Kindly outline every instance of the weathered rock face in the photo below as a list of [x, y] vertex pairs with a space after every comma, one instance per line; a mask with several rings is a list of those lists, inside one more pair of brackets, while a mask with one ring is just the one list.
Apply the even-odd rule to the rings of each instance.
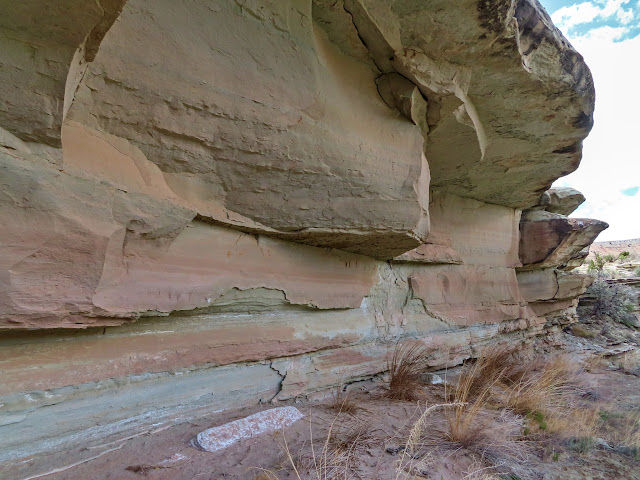
[[537, 205], [522, 214], [520, 225], [520, 249], [519, 254], [522, 265], [518, 268], [517, 278], [521, 293], [534, 313], [541, 317], [546, 317], [549, 323], [567, 324], [577, 320], [576, 310], [578, 299], [595, 279], [589, 275], [570, 272], [583, 263], [589, 252], [589, 247], [601, 231], [607, 228], [608, 224], [599, 220], [567, 218], [561, 211], [568, 215], [584, 200], [583, 194], [573, 189], [563, 189], [551, 189], [542, 195]]
[[126, 0], [99, 0], [89, 3], [77, 0], [46, 6], [40, 0], [27, 0], [19, 2], [3, 0], [0, 22], [0, 62], [3, 67], [1, 74], [0, 92], [5, 100], [0, 108], [0, 126], [24, 140], [60, 147], [61, 126], [63, 119], [73, 99], [73, 95], [88, 62], [92, 61], [104, 36], [121, 12]]
[[448, 0], [417, 2], [413, 0], [344, 0], [344, 6], [353, 16], [353, 21], [375, 64], [383, 73], [398, 72], [416, 85], [428, 101], [427, 122], [430, 128], [426, 151], [432, 175], [432, 186], [459, 196], [515, 207], [530, 207], [556, 178], [576, 169], [581, 155], [581, 139], [590, 128], [593, 103], [592, 79], [581, 58], [561, 35], [539, 4], [529, 0], [479, 2], [475, 0], [456, 2], [455, 9]]
[[480, 2], [351, 0], [245, 0], [233, 2], [196, 0], [104, 0], [45, 8], [39, 0], [4, 7], [0, 27], [0, 91], [7, 100], [0, 108], [0, 320], [0, 462], [68, 442], [113, 434], [212, 408], [291, 398], [384, 371], [388, 346], [405, 337], [420, 338], [430, 348], [432, 368], [456, 365], [491, 342], [524, 342], [541, 333], [549, 317], [571, 305], [588, 280], [555, 271], [576, 264], [605, 223], [566, 218], [568, 195], [546, 193], [548, 212], [539, 197], [555, 179], [579, 166], [581, 142], [590, 129], [594, 95], [589, 70], [534, 0]]
[[[224, 1], [212, 8], [207, 1], [188, 2], [131, 0], [87, 71], [68, 117], [133, 142], [162, 172], [169, 190], [209, 221], [250, 232], [263, 233], [313, 245], [337, 248], [387, 259], [419, 245], [428, 230], [428, 166], [423, 154], [423, 138], [418, 129], [383, 102], [376, 90], [377, 71], [356, 52], [344, 51], [330, 41], [327, 32], [312, 20], [315, 7], [311, 2], [287, 1], [237, 3]], [[358, 34], [352, 26], [346, 37], [355, 43]]]

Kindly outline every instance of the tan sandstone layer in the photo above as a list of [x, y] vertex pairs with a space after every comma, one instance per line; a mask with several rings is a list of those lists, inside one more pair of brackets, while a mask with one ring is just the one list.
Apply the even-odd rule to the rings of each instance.
[[385, 371], [387, 352], [397, 340], [419, 338], [429, 347], [431, 368], [458, 365], [484, 346], [501, 342], [526, 343], [574, 317], [576, 297], [588, 286], [589, 279], [567, 273], [584, 259], [586, 248], [607, 224], [564, 217], [581, 197], [573, 192], [547, 191], [552, 181], [578, 167], [582, 140], [591, 128], [594, 96], [589, 69], [534, 0], [464, 2], [399, 0], [247, 0], [212, 2], [201, 0], [111, 0], [44, 7], [42, 0], [0, 1], [0, 91], [7, 100], [0, 110], [0, 369], [0, 464], [35, 452], [143, 430], [151, 425], [208, 410], [292, 398]]

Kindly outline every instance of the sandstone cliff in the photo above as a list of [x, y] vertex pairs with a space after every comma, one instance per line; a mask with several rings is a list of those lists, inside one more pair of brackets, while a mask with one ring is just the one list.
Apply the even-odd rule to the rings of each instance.
[[589, 69], [535, 0], [450, 1], [322, 0], [102, 0], [45, 7], [41, 0], [1, 1], [0, 25], [0, 90], [7, 101], [0, 108], [0, 362], [4, 376], [0, 389], [0, 461], [89, 436], [102, 436], [210, 408], [290, 398], [384, 371], [387, 347], [399, 338], [421, 338], [432, 350], [433, 368], [458, 364], [491, 341], [525, 342], [561, 317], [570, 321], [576, 298], [589, 285], [586, 278], [568, 274], [606, 223], [565, 218], [577, 196], [547, 191], [554, 180], [578, 168], [582, 141], [591, 127], [594, 95]]

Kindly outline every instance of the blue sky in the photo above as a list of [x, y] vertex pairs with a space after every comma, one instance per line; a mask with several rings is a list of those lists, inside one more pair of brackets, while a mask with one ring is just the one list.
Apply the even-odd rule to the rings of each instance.
[[555, 23], [570, 37], [576, 37], [588, 35], [592, 30], [604, 27], [617, 28], [624, 27], [625, 31], [619, 37], [619, 42], [640, 35], [640, 0], [595, 0], [584, 2], [580, 2], [560, 0], [543, 0], [541, 2], [552, 16]]
[[572, 216], [576, 217], [597, 218], [608, 222], [611, 226], [599, 236], [598, 240], [614, 240], [640, 238], [640, 103], [640, 0], [594, 0], [588, 1], [540, 0], [555, 23], [578, 51], [583, 55], [592, 72], [596, 88], [596, 108], [594, 116], [594, 128], [584, 143], [584, 156], [580, 167], [576, 172], [556, 181], [555, 186], [570, 186], [579, 189], [588, 199]]

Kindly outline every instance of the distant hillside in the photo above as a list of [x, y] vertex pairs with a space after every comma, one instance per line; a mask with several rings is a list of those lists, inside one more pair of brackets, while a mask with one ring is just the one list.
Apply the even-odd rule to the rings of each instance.
[[610, 254], [618, 255], [623, 251], [628, 251], [632, 256], [637, 258], [640, 257], [640, 238], [636, 239], [611, 241], [596, 242], [591, 245], [590, 250], [590, 254], [591, 256], [597, 253], [601, 255]]

